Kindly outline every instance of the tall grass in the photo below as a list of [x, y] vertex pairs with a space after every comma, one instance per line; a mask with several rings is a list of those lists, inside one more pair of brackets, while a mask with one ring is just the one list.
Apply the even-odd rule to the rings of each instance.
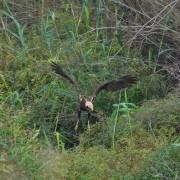
[[[179, 95], [176, 90], [167, 96], [173, 83], [169, 84], [169, 66], [165, 72], [161, 63], [164, 56], [167, 61], [169, 53], [171, 59], [177, 59], [177, 52], [175, 48], [179, 41], [173, 36], [169, 39], [170, 31], [173, 35], [178, 32], [177, 27], [178, 22], [175, 17], [179, 14], [176, 1], [170, 2], [164, 1], [159, 4], [159, 0], [154, 0], [155, 7], [150, 0], [134, 3], [138, 1], [128, 1], [123, 3], [119, 1], [106, 2], [101, 0], [96, 1], [85, 1], [68, 2], [56, 0], [52, 2], [48, 1], [28, 1], [24, 5], [17, 2], [4, 1], [1, 5], [0, 18], [2, 27], [0, 33], [0, 129], [0, 173], [3, 179], [107, 179], [133, 179], [152, 178], [179, 179], [179, 157], [178, 153], [179, 147]], [[138, 85], [121, 92], [114, 93], [102, 92], [93, 103], [98, 115], [90, 121], [91, 129], [87, 128], [87, 117], [83, 115], [77, 132], [74, 128], [77, 120], [76, 112], [78, 103], [78, 95], [70, 84], [52, 73], [49, 62], [53, 60], [60, 63], [67, 73], [77, 80], [83, 91], [88, 97], [96, 87], [105, 82], [129, 74], [136, 76], [139, 80]], [[33, 20], [30, 24], [24, 20], [27, 9]], [[34, 4], [32, 8], [27, 7], [27, 3]], [[32, 9], [38, 10], [36, 14]], [[170, 26], [174, 28], [173, 32]]]
[[127, 94], [125, 89], [124, 94], [124, 102], [120, 102], [122, 101], [121, 94], [120, 92], [119, 99], [119, 103], [117, 104], [113, 104], [114, 109], [115, 108], [112, 114], [112, 118], [115, 112], [114, 123], [113, 131], [112, 136], [113, 134], [112, 139], [112, 146], [114, 150], [115, 148], [115, 137], [116, 127], [118, 120], [118, 116], [120, 112], [121, 116], [127, 118], [129, 124], [130, 130], [131, 139], [133, 137], [131, 123], [131, 117], [130, 113], [134, 111], [136, 108], [137, 110], [137, 106], [133, 103], [128, 102], [128, 99]]
[[4, 30], [18, 40], [18, 41], [20, 45], [20, 47], [25, 48], [25, 38], [24, 33], [25, 25], [23, 26], [18, 22], [12, 14], [10, 11], [9, 13], [3, 10], [0, 11], [1, 20], [4, 14], [6, 16], [11, 19], [12, 19], [13, 23], [14, 22], [16, 29], [16, 31], [14, 31], [10, 29], [5, 27], [5, 23], [3, 21], [2, 19], [2, 23], [4, 26]]

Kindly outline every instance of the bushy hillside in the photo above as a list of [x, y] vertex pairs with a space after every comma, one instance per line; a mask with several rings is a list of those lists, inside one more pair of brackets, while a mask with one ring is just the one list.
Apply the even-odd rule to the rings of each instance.
[[[140, 1], [118, 1], [114, 0], [106, 2], [101, 0], [93, 1], [67, 1], [59, 0], [47, 1], [23, 0], [8, 1], [2, 0], [0, 4], [0, 118], [0, 179], [98, 179], [180, 179], [180, 140], [179, 136], [180, 130], [180, 96], [179, 89], [180, 77], [179, 65], [180, 23], [179, 19], [180, 11], [180, 4], [179, 0], [171, 1], [150, 0]], [[138, 81], [136, 85], [124, 90], [115, 92], [103, 92], [98, 95], [94, 105], [97, 112], [93, 114], [88, 125], [87, 113], [83, 113], [77, 130], [75, 129], [77, 118], [78, 95], [71, 85], [62, 78], [58, 77], [52, 70], [50, 65], [51, 61], [61, 65], [72, 78], [77, 80], [85, 95], [90, 96], [94, 89], [102, 83], [128, 74], [137, 77]]]

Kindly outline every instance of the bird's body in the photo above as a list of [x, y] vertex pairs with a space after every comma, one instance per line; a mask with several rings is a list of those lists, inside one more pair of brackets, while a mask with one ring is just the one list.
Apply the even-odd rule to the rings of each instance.
[[51, 65], [53, 70], [58, 74], [67, 80], [74, 86], [76, 90], [79, 95], [79, 102], [78, 113], [78, 117], [80, 120], [81, 111], [87, 111], [89, 117], [90, 113], [94, 111], [93, 101], [94, 101], [96, 97], [102, 90], [109, 91], [113, 92], [121, 89], [126, 88], [136, 83], [137, 81], [138, 80], [134, 77], [129, 75], [125, 76], [122, 77], [117, 80], [113, 80], [105, 83], [101, 85], [96, 89], [95, 90], [92, 96], [88, 99], [85, 98], [82, 92], [81, 92], [79, 87], [77, 83], [64, 72], [60, 66], [55, 63], [52, 63]]

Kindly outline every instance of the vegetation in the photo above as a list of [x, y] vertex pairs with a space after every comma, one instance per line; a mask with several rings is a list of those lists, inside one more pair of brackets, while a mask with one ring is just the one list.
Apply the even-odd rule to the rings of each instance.
[[[152, 0], [137, 1], [127, 0], [96, 1], [84, 0], [67, 1], [59, 0], [38, 1], [34, 0], [1, 0], [0, 5], [0, 128], [0, 179], [85, 179], [180, 179], [180, 96], [179, 92], [180, 74], [179, 68], [180, 36], [180, 5], [179, 0], [168, 1]], [[81, 85], [85, 94], [91, 94], [94, 88], [103, 82], [114, 79], [128, 74], [136, 76], [139, 80], [137, 85], [123, 91], [113, 93], [101, 92], [94, 105], [97, 112], [90, 120], [90, 126], [88, 126], [87, 114], [83, 114], [77, 132], [75, 128], [77, 117], [76, 113], [78, 97], [68, 82], [56, 76], [52, 71], [50, 65], [51, 61], [58, 62]]]

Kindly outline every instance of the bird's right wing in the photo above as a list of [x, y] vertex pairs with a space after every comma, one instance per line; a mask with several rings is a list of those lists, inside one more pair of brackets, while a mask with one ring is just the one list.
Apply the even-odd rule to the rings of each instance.
[[66, 72], [64, 72], [61, 66], [53, 62], [51, 64], [52, 69], [56, 72], [55, 73], [59, 75], [70, 82], [75, 88], [80, 95], [81, 93], [81, 91], [78, 85], [73, 79], [68, 76]]

